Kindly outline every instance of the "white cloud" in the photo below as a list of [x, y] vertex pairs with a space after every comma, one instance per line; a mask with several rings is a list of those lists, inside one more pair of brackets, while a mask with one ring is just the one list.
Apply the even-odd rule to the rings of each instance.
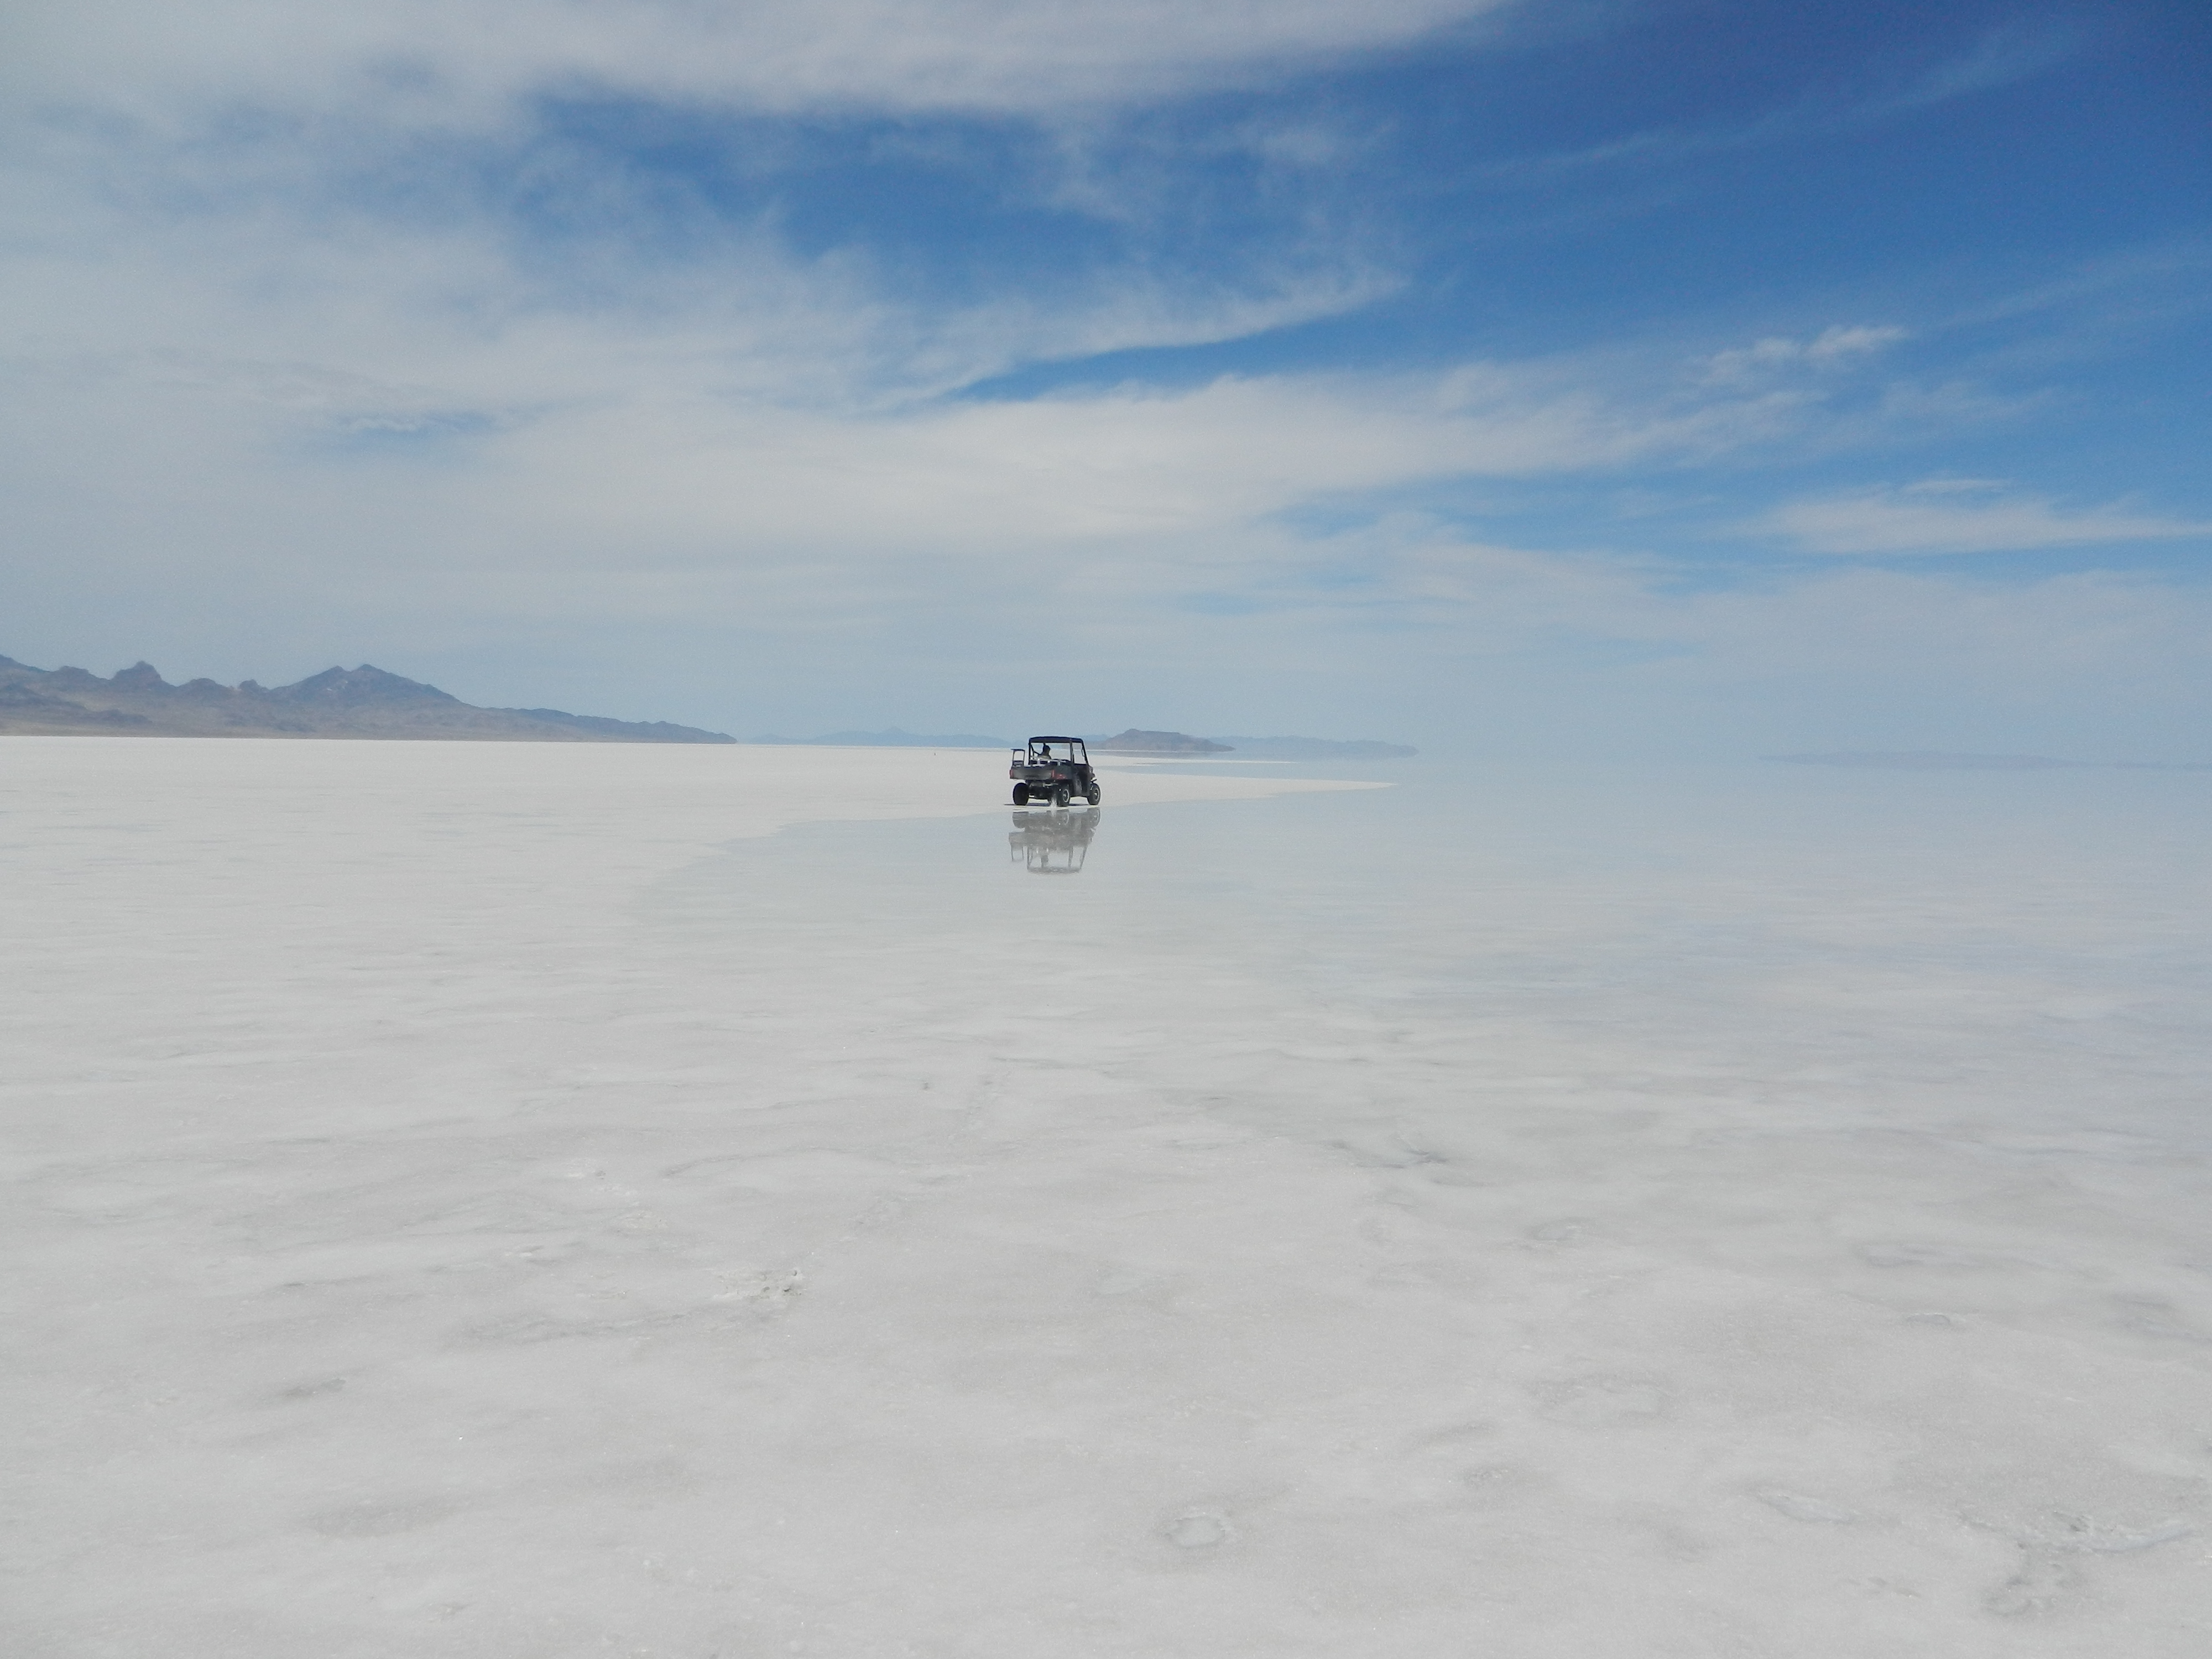
[[2025, 583], [1988, 584], [1951, 573], [1850, 566], [1748, 586], [1686, 587], [1680, 569], [1658, 558], [1595, 551], [1570, 555], [1486, 543], [1410, 514], [1302, 549], [1297, 556], [1324, 576], [1334, 563], [1351, 563], [1371, 578], [1346, 594], [1317, 583], [1302, 595], [1311, 610], [1303, 619], [1286, 583], [1279, 649], [1325, 652], [1347, 632], [1346, 613], [1365, 624], [1364, 652], [1387, 649], [1407, 681], [1467, 714], [1460, 738], [1509, 743], [1524, 731], [1539, 747], [1556, 747], [1564, 732], [1595, 753], [1669, 752], [1735, 744], [1745, 754], [1790, 742], [1882, 748], [2021, 746], [2094, 757], [2209, 759], [2202, 740], [2203, 661], [2212, 631], [2212, 588], [2112, 572], [2069, 572]]
[[1711, 385], [1745, 386], [1793, 370], [1824, 368], [1871, 356], [1909, 337], [1909, 331], [1897, 325], [1833, 325], [1808, 341], [1784, 337], [1765, 337], [1751, 346], [1721, 351], [1703, 361], [1703, 378]]
[[1200, 6], [1165, 0], [340, 0], [306, 6], [289, 0], [205, 0], [188, 7], [149, 0], [17, 0], [11, 10], [0, 84], [23, 99], [158, 108], [171, 98], [329, 109], [374, 106], [386, 121], [481, 120], [530, 92], [584, 89], [776, 111], [835, 107], [1039, 112], [1227, 83], [1287, 61], [1398, 46], [1498, 8], [1505, 0], [1219, 0]]
[[[507, 547], [528, 563], [709, 562], [727, 566], [798, 552], [878, 563], [918, 556], [996, 557], [1021, 550], [1094, 548], [1142, 537], [1220, 534], [1316, 501], [1454, 478], [1524, 478], [1600, 471], [1720, 453], [1786, 431], [1805, 411], [1790, 398], [1710, 396], [1688, 401], [1608, 385], [1574, 362], [1473, 365], [1443, 376], [1321, 375], [1228, 378], [1177, 392], [1131, 386], [1013, 401], [868, 403], [811, 396], [752, 361], [738, 370], [688, 337], [689, 319], [663, 332], [635, 320], [524, 317], [490, 339], [446, 327], [409, 343], [394, 319], [379, 321], [348, 359], [233, 358], [152, 349], [16, 362], [19, 497], [143, 497], [153, 514], [165, 492], [220, 491], [231, 501], [211, 539], [231, 543], [241, 515], [275, 526], [325, 514], [331, 501], [359, 495], [362, 523], [402, 511], [418, 515], [435, 501], [462, 547]], [[309, 320], [271, 318], [272, 347], [300, 346]], [[362, 446], [380, 435], [422, 440], [413, 449]]]
[[1900, 489], [1881, 489], [1790, 503], [1765, 516], [1754, 527], [1791, 538], [1808, 551], [1834, 555], [1887, 556], [1977, 554], [2212, 537], [2212, 524], [2142, 514], [2118, 505], [2069, 510], [2048, 499], [2007, 493], [1989, 480], [1935, 479]]
[[1829, 326], [1806, 346], [1804, 354], [1808, 361], [1819, 363], [1840, 360], [1878, 350], [1909, 337], [1908, 331], [1898, 326], [1838, 325]]

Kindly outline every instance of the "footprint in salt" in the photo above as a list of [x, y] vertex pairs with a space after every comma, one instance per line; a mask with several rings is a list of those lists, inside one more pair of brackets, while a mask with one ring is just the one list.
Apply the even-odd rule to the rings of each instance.
[[1224, 1516], [1212, 1511], [1190, 1510], [1176, 1517], [1162, 1530], [1169, 1542], [1183, 1550], [1202, 1550], [1218, 1547], [1233, 1535]]
[[1879, 1242], [1860, 1244], [1856, 1253], [1867, 1264], [1881, 1268], [1911, 1268], [1941, 1270], [1969, 1270], [1993, 1265], [1977, 1253], [1948, 1245], [1892, 1242]]
[[1563, 1218], [1529, 1228], [1526, 1237], [1532, 1245], [1562, 1247], [1584, 1243], [1589, 1240], [1594, 1224], [1582, 1218]]
[[2103, 1521], [2092, 1516], [2057, 1515], [2050, 1535], [2054, 1547], [2106, 1554], [2134, 1553], [2196, 1535], [2197, 1528], [2191, 1521], [2178, 1518], [2144, 1525], [2128, 1525]]
[[1516, 1464], [1491, 1464], [1468, 1468], [1462, 1471], [1459, 1477], [1464, 1497], [1469, 1501], [1486, 1506], [1509, 1506], [1521, 1502], [1547, 1483], [1540, 1471]]
[[2070, 1565], [2049, 1551], [2027, 1549], [2014, 1574], [1984, 1595], [1984, 1606], [1990, 1612], [2002, 1617], [2021, 1619], [2043, 1618], [2061, 1612], [2075, 1597], [2081, 1586], [2081, 1575]]
[[354, 1539], [386, 1537], [432, 1525], [458, 1512], [455, 1504], [435, 1498], [387, 1503], [368, 1499], [308, 1517], [307, 1523], [312, 1529], [328, 1537]]
[[1803, 1522], [1833, 1524], [1848, 1524], [1857, 1519], [1853, 1511], [1821, 1499], [1783, 1489], [1763, 1489], [1754, 1494], [1760, 1501], [1787, 1517]]
[[1552, 1421], [1579, 1427], [1601, 1427], [1653, 1421], [1663, 1416], [1668, 1405], [1668, 1392], [1658, 1383], [1640, 1378], [1614, 1375], [1596, 1375], [1541, 1382], [1532, 1390], [1538, 1401], [1540, 1415]]
[[2212, 1342], [2212, 1335], [2188, 1322], [2166, 1299], [2156, 1296], [2122, 1295], [2113, 1298], [2120, 1311], [2119, 1324], [2136, 1334], [2161, 1340], [2200, 1344]]

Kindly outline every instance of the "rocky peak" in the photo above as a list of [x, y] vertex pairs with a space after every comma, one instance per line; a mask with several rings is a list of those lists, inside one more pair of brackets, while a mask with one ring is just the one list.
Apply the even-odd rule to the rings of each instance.
[[457, 703], [459, 700], [434, 687], [363, 664], [350, 671], [335, 666], [289, 686], [278, 688], [271, 695], [292, 702], [353, 706], [411, 702]]
[[165, 691], [172, 689], [152, 665], [142, 659], [131, 667], [116, 672], [112, 678], [111, 684], [118, 689], [138, 691]]

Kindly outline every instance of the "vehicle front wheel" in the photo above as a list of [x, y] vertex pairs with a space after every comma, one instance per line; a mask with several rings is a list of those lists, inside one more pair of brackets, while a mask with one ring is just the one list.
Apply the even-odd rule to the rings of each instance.
[[1030, 798], [1029, 787], [1025, 782], [1016, 782], [1012, 787], [1012, 804], [1018, 806], [1027, 805]]
[[1099, 805], [1103, 798], [1103, 789], [1095, 783], [1088, 791], [1085, 797], [1088, 804], [1094, 807]]
[[1066, 809], [1070, 804], [1072, 797], [1070, 789], [1065, 784], [1055, 787], [1053, 792], [1052, 805], [1056, 808]]

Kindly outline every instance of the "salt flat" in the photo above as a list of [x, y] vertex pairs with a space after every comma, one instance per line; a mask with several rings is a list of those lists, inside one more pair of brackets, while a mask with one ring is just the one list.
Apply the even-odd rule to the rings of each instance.
[[2212, 1239], [2206, 1233], [2209, 886], [2197, 777], [1472, 775], [1401, 764], [1384, 791], [1264, 769], [1120, 768], [1080, 868], [1006, 811], [997, 757], [948, 751], [15, 738], [0, 745], [11, 1324], [9, 1651], [76, 1656], [689, 1655], [2197, 1655], [2212, 1623]]

